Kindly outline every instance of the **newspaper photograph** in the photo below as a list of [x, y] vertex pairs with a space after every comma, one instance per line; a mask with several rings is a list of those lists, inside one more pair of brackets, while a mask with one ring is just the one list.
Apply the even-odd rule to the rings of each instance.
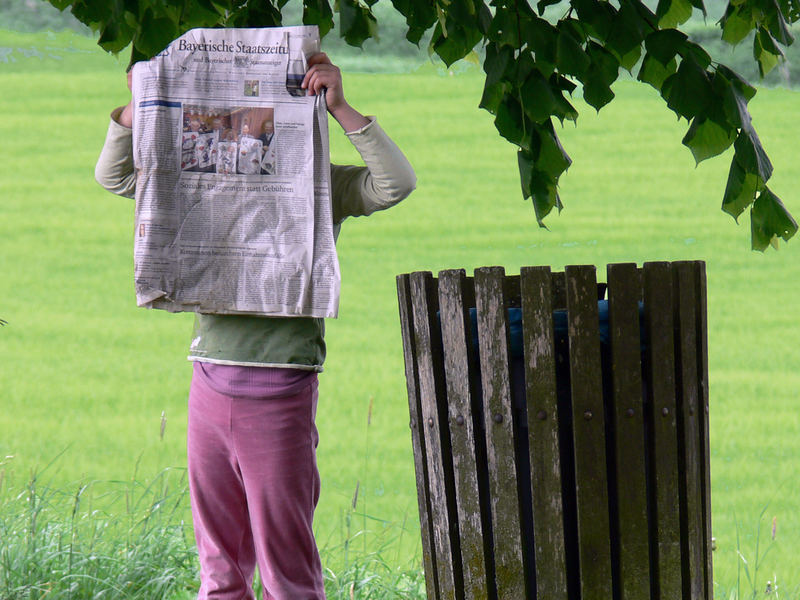
[[137, 302], [140, 306], [173, 311], [280, 316], [336, 317], [338, 308], [340, 277], [332, 226], [327, 117], [324, 95], [307, 96], [301, 86], [309, 57], [320, 50], [316, 26], [246, 29], [194, 29], [183, 35], [152, 60], [134, 64], [132, 82], [134, 114], [134, 162], [137, 173], [134, 255]]

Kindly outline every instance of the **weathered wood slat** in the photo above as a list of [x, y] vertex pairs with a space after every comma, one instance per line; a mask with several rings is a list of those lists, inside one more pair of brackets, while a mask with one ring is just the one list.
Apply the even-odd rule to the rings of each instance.
[[[470, 383], [475, 381], [474, 371], [477, 367], [470, 331], [469, 308], [465, 303], [466, 276], [463, 269], [439, 272], [439, 299], [450, 430], [460, 537], [461, 556], [464, 573], [464, 598], [480, 600], [495, 596], [490, 533], [483, 523], [489, 518], [488, 507], [481, 507], [478, 474], [486, 469], [485, 441], [477, 420], [482, 416], [473, 414], [473, 396], [478, 394]], [[478, 450], [477, 443], [484, 445], [482, 452]], [[476, 439], [475, 431], [481, 435]]]
[[705, 557], [703, 552], [704, 536], [701, 462], [703, 458], [700, 436], [700, 412], [698, 382], [697, 335], [695, 275], [692, 262], [681, 262], [673, 263], [674, 283], [677, 294], [676, 313], [677, 317], [676, 330], [677, 379], [679, 395], [678, 425], [679, 445], [679, 461], [681, 477], [681, 499], [684, 507], [682, 525], [682, 540], [684, 552], [684, 568], [688, 581], [684, 579], [684, 594], [688, 600], [703, 599], [705, 592]]
[[441, 600], [454, 600], [463, 596], [463, 580], [460, 561], [459, 537], [446, 409], [446, 394], [444, 382], [441, 337], [437, 320], [437, 297], [433, 278], [430, 272], [411, 273], [410, 284], [414, 323], [414, 338], [419, 370], [419, 388], [429, 481], [429, 489], [439, 593]]
[[429, 479], [427, 469], [425, 441], [419, 396], [419, 380], [414, 339], [413, 311], [411, 303], [410, 282], [409, 275], [403, 274], [396, 277], [406, 378], [416, 482], [422, 546], [423, 565], [426, 575], [426, 595], [429, 600], [439, 600], [439, 596], [432, 526], [429, 487]]
[[619, 559], [620, 600], [647, 600], [651, 598], [646, 482], [644, 412], [642, 393], [641, 345], [638, 302], [641, 294], [640, 274], [635, 264], [616, 264], [607, 266], [608, 285], [609, 329], [611, 349], [612, 405], [616, 483], [616, 523], [612, 523]]
[[529, 451], [531, 468], [531, 488], [533, 512], [535, 581], [537, 598], [552, 600], [568, 600], [568, 590], [564, 532], [559, 429], [559, 415], [557, 393], [552, 297], [552, 277], [549, 267], [522, 267], [521, 272], [521, 295]]
[[651, 552], [654, 558], [658, 599], [681, 598], [683, 589], [681, 563], [678, 456], [678, 451], [673, 312], [673, 281], [671, 264], [666, 262], [650, 262], [643, 265], [644, 328], [647, 342], [646, 355], [646, 369], [647, 391], [650, 402], [648, 430], [648, 461], [651, 516]]
[[479, 347], [490, 481], [496, 584], [498, 599], [520, 599], [526, 597], [526, 574], [523, 555], [515, 454], [515, 447], [509, 361], [507, 314], [503, 286], [504, 270], [499, 267], [488, 267], [475, 270], [475, 289], [478, 325]]
[[700, 437], [703, 449], [702, 454], [702, 484], [704, 535], [703, 553], [705, 558], [705, 598], [713, 598], [712, 535], [711, 504], [710, 451], [710, 422], [708, 366], [707, 325], [707, 287], [705, 263], [701, 261], [695, 261], [694, 265], [696, 281], [695, 285], [697, 306], [696, 312], [698, 320], [697, 338], [698, 346], [698, 371], [700, 396], [699, 400], [701, 408], [699, 415], [701, 428]]
[[573, 423], [573, 434], [579, 541], [581, 599], [586, 600], [607, 600], [612, 597], [612, 577], [605, 435], [605, 424], [602, 391], [602, 378], [598, 327], [597, 286], [594, 266], [567, 266], [565, 270]]

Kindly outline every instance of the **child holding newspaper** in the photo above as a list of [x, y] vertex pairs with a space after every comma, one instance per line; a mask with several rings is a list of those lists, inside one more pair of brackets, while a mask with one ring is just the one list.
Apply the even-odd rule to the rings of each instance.
[[[264, 599], [308, 600], [325, 598], [320, 560], [312, 530], [312, 520], [321, 487], [315, 456], [318, 437], [315, 421], [318, 378], [325, 356], [323, 319], [197, 314], [189, 356], [194, 366], [189, 396], [187, 453], [192, 513], [201, 568], [199, 600], [238, 600], [254, 598], [251, 588], [256, 564], [264, 584]], [[323, 52], [312, 56], [302, 86], [312, 96], [326, 90], [327, 108], [359, 152], [366, 167], [331, 165], [333, 228], [336, 237], [345, 217], [367, 215], [390, 207], [404, 199], [416, 186], [415, 172], [405, 157], [375, 121], [352, 108], [345, 99], [340, 71]], [[132, 153], [133, 110], [130, 103], [113, 111], [107, 137], [96, 168], [96, 179], [106, 189], [122, 196], [134, 197], [136, 182]]]

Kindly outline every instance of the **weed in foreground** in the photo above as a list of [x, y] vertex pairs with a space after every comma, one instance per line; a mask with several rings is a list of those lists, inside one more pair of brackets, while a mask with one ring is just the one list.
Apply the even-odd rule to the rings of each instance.
[[[45, 598], [49, 600], [116, 599], [172, 599], [194, 586], [196, 578], [195, 551], [187, 536], [187, 529], [179, 517], [183, 509], [186, 490], [185, 471], [175, 483], [175, 470], [165, 470], [147, 485], [133, 480], [110, 485], [113, 491], [92, 495], [97, 483], [78, 484], [69, 492], [48, 487], [35, 473], [21, 490], [0, 490], [0, 538], [3, 542], [0, 552], [0, 597], [4, 600], [29, 600]], [[113, 516], [97, 505], [119, 507], [124, 504], [119, 496], [124, 496], [125, 513], [120, 517]]]

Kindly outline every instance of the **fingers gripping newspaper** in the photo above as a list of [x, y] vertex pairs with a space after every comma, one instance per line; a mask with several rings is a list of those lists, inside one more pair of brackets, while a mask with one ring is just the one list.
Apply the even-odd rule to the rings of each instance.
[[133, 71], [134, 135], [134, 163], [137, 170], [134, 259], [137, 304], [172, 311], [289, 316], [336, 317], [341, 280], [332, 229], [327, 117], [324, 95], [308, 96], [300, 86], [307, 67], [306, 58], [320, 50], [317, 27], [296, 27], [245, 29], [196, 29], [185, 33], [154, 59], [136, 64]]

